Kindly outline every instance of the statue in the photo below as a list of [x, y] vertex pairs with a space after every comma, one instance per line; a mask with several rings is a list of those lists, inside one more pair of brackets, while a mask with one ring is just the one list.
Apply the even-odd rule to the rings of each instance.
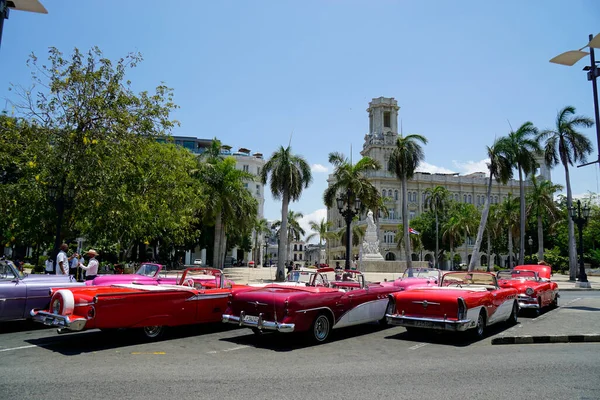
[[367, 260], [383, 260], [383, 256], [379, 253], [379, 241], [377, 237], [377, 228], [374, 222], [373, 213], [370, 209], [367, 214], [366, 223], [367, 221], [367, 229], [365, 235], [363, 239], [362, 247], [363, 253], [363, 258]]

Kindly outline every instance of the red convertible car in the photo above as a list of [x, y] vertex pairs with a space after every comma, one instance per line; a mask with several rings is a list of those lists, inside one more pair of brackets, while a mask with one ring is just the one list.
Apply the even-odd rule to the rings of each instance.
[[267, 331], [290, 332], [307, 332], [310, 338], [317, 342], [325, 342], [333, 329], [376, 321], [385, 322], [385, 312], [388, 294], [400, 290], [396, 287], [366, 282], [364, 276], [359, 271], [349, 270], [336, 274], [333, 268], [324, 268], [312, 273], [306, 286], [284, 286], [275, 284], [243, 292], [233, 293], [229, 306], [223, 316], [223, 322], [249, 327], [256, 333]]
[[410, 288], [426, 286], [426, 287], [433, 286], [438, 286], [441, 279], [441, 272], [439, 269], [431, 268], [412, 268], [412, 273], [411, 275], [407, 269], [401, 277], [393, 281], [387, 282], [383, 282], [382, 285], [387, 286], [391, 285], [398, 287], [398, 290], [405, 290]]
[[480, 338], [484, 336], [486, 326], [505, 321], [516, 325], [518, 312], [517, 290], [513, 288], [500, 288], [494, 273], [480, 272], [448, 272], [442, 278], [440, 287], [418, 288], [400, 292], [390, 295], [386, 316], [389, 324], [403, 326], [410, 330], [414, 328], [421, 328], [452, 331], [464, 331], [471, 330], [475, 338]]
[[59, 333], [97, 328], [104, 330], [112, 330], [122, 328], [140, 328], [141, 333], [148, 339], [155, 339], [161, 336], [165, 327], [191, 324], [215, 322], [220, 321], [230, 294], [239, 290], [251, 289], [247, 286], [226, 284], [222, 270], [207, 268], [187, 268], [178, 285], [148, 285], [131, 283], [108, 286], [90, 286], [67, 289], [54, 289], [48, 310], [30, 310], [34, 321], [59, 328]]
[[497, 274], [498, 283], [500, 287], [510, 287], [518, 289], [518, 301], [520, 309], [531, 309], [538, 315], [542, 308], [547, 307], [555, 308], [558, 307], [558, 298], [560, 297], [557, 283], [549, 280], [551, 272], [549, 266], [535, 265], [522, 265], [516, 267], [512, 270], [500, 271]]

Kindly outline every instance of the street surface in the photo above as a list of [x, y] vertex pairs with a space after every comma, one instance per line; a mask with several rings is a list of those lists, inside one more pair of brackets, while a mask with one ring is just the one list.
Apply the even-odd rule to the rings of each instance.
[[[31, 323], [22, 322], [0, 324], [0, 399], [268, 399], [299, 399], [316, 398], [339, 399], [506, 399], [511, 398], [600, 399], [600, 343], [533, 344], [525, 345], [491, 345], [491, 339], [508, 333], [505, 325], [491, 327], [486, 338], [473, 344], [459, 335], [437, 334], [409, 336], [402, 327], [388, 328], [373, 324], [333, 331], [330, 342], [315, 346], [305, 343], [299, 335], [269, 334], [257, 337], [248, 329], [239, 329], [222, 324], [171, 329], [162, 341], [147, 344], [131, 332], [108, 335], [96, 330], [86, 332], [57, 335], [55, 330]], [[521, 317], [519, 325], [510, 329], [547, 334], [548, 327], [561, 329], [561, 315], [567, 315], [569, 323], [573, 324], [571, 311], [582, 311], [578, 330], [595, 329], [600, 313], [600, 291], [562, 292], [562, 308], [544, 313], [539, 317]], [[587, 306], [576, 306], [583, 301]], [[595, 320], [590, 326], [586, 320]]]

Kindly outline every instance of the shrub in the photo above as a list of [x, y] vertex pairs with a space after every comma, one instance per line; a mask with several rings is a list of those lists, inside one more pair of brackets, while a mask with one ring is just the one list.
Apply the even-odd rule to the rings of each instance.
[[560, 255], [560, 250], [557, 246], [553, 248], [545, 251], [544, 255], [544, 259], [547, 263], [551, 265], [553, 273], [557, 272], [563, 274], [569, 271], [569, 263], [568, 256], [564, 256]]

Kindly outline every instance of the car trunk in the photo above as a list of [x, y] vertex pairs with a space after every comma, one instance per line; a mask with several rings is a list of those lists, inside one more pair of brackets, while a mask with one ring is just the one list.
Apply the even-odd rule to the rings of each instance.
[[458, 311], [458, 298], [467, 296], [468, 292], [459, 289], [433, 288], [431, 289], [416, 289], [400, 292], [395, 295], [396, 303], [396, 311], [398, 314], [410, 317], [429, 318], [445, 318], [451, 320], [456, 320]]
[[258, 316], [263, 313], [263, 320], [280, 322], [284, 315], [285, 302], [292, 303], [295, 297], [305, 297], [307, 293], [302, 289], [282, 286], [280, 287], [268, 287], [237, 293], [234, 297], [231, 306], [232, 315], [239, 316], [242, 311], [247, 315]]

